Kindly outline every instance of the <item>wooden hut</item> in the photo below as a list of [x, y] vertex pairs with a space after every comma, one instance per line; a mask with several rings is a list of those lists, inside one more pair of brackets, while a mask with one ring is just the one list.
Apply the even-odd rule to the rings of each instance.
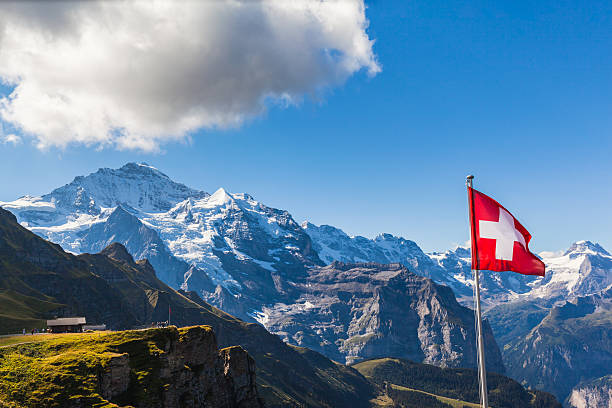
[[83, 331], [83, 327], [86, 323], [85, 317], [70, 317], [68, 318], [59, 318], [51, 320], [47, 320], [47, 326], [52, 333], [74, 333]]

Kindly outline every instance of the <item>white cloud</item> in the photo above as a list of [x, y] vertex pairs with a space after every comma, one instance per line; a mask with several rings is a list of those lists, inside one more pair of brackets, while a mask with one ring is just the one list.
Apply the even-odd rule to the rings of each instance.
[[11, 133], [7, 134], [2, 124], [2, 122], [0, 122], [0, 143], [4, 144], [8, 144], [17, 145], [21, 143], [21, 137]]
[[361, 69], [373, 75], [381, 70], [366, 32], [367, 22], [363, 0], [181, 1], [175, 2], [126, 2], [120, 1], [0, 3], [0, 79], [16, 87], [11, 95], [0, 101], [0, 118], [34, 139], [40, 148], [78, 143], [127, 149], [156, 150], [163, 142], [185, 139], [193, 131], [203, 128], [239, 126], [244, 120], [262, 113], [269, 102], [298, 103], [302, 97], [339, 84]]

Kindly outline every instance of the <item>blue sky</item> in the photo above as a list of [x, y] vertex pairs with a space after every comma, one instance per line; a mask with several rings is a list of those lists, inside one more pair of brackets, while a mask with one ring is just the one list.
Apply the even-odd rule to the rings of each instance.
[[[230, 130], [202, 130], [193, 135], [190, 142], [165, 143], [160, 154], [76, 146], [38, 150], [27, 137], [20, 145], [0, 144], [1, 201], [12, 200], [24, 194], [41, 194], [101, 167], [118, 167], [128, 161], [146, 161], [180, 182], [212, 192], [221, 186], [232, 192], [248, 192], [267, 205], [289, 210], [297, 220], [334, 225], [351, 234], [370, 236], [387, 231], [416, 241], [425, 251], [443, 250], [468, 239], [465, 174], [475, 173], [475, 187], [493, 196], [517, 216], [533, 235], [532, 250], [563, 250], [573, 241], [586, 239], [599, 242], [612, 251], [612, 8], [609, 2], [542, 1], [538, 2], [367, 1], [368, 33], [383, 71], [372, 77], [360, 71], [343, 84], [306, 99], [297, 106], [271, 106], [266, 113]], [[4, 86], [0, 91], [5, 96], [11, 88]]]

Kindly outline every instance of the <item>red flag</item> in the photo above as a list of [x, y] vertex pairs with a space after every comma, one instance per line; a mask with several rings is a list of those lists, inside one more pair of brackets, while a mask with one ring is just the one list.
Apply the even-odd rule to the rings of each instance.
[[527, 230], [501, 205], [493, 199], [468, 186], [470, 212], [472, 253], [472, 268], [477, 270], [502, 271], [513, 271], [523, 274], [545, 276], [545, 265], [539, 258], [530, 252], [528, 246], [531, 236]]

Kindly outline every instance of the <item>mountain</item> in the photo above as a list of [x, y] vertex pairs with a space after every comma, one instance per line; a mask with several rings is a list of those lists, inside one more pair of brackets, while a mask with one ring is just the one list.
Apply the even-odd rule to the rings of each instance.
[[[587, 241], [578, 241], [561, 253], [541, 253], [546, 266], [546, 276], [530, 283], [531, 290], [493, 307], [486, 312], [496, 339], [502, 348], [503, 359], [509, 374], [514, 378], [531, 386], [551, 391], [561, 400], [565, 400], [572, 389], [581, 383], [612, 373], [607, 367], [610, 363], [611, 332], [609, 327], [612, 320], [610, 304], [610, 288], [612, 284], [612, 256], [598, 244]], [[597, 385], [592, 385], [589, 392], [593, 391]]]
[[[388, 234], [381, 234], [373, 239], [369, 239], [361, 236], [350, 237], [343, 231], [332, 226], [326, 225], [317, 226], [309, 222], [304, 222], [302, 226], [312, 239], [313, 247], [318, 253], [321, 259], [328, 264], [335, 260], [346, 262], [401, 263], [417, 274], [428, 277], [438, 283], [446, 285], [452, 288], [460, 302], [467, 306], [472, 306], [473, 280], [473, 274], [471, 268], [471, 257], [469, 248], [461, 247], [441, 253], [425, 254], [415, 242]], [[483, 304], [489, 306], [502, 302], [518, 294], [526, 293], [531, 290], [529, 283], [535, 281], [535, 277], [520, 275], [513, 273], [482, 274], [481, 285]]]
[[571, 245], [562, 255], [554, 254], [544, 254], [542, 258], [546, 265], [546, 276], [537, 280], [527, 298], [544, 298], [552, 301], [563, 300], [594, 294], [604, 289], [612, 284], [612, 255], [598, 244], [587, 241], [578, 241]]
[[388, 234], [381, 234], [371, 240], [362, 236], [350, 237], [343, 231], [332, 226], [326, 225], [317, 226], [309, 222], [303, 222], [302, 227], [310, 237], [313, 243], [313, 247], [323, 261], [327, 264], [337, 261], [348, 263], [358, 263], [371, 262], [383, 264], [398, 263], [405, 265], [412, 270], [437, 282], [457, 287], [460, 292], [464, 287], [458, 286], [456, 281], [434, 260], [424, 253], [415, 242]]
[[175, 182], [158, 170], [146, 164], [129, 163], [118, 169], [101, 169], [87, 176], [76, 177], [72, 182], [40, 197], [26, 196], [12, 202], [0, 204], [15, 214], [20, 223], [37, 234], [59, 244], [73, 253], [96, 252], [111, 242], [120, 242], [138, 259], [147, 257], [163, 281], [174, 288], [197, 292], [203, 299], [213, 302], [225, 300], [224, 305], [236, 304], [230, 298], [239, 298], [240, 306], [233, 309], [241, 318], [253, 321], [252, 315], [265, 304], [286, 300], [292, 296], [291, 279], [305, 275], [306, 268], [323, 264], [312, 247], [310, 238], [286, 211], [270, 208], [258, 202], [247, 194], [231, 194], [220, 188], [212, 195]]
[[[378, 312], [365, 306], [380, 307], [383, 315], [406, 306], [400, 298], [383, 298], [382, 304], [376, 300], [384, 280], [378, 281], [368, 289], [359, 289], [359, 283], [330, 272], [330, 283], [317, 282], [318, 275], [336, 259], [347, 263], [374, 262], [385, 264], [400, 263], [411, 271], [453, 289], [461, 305], [472, 306], [472, 275], [469, 250], [461, 247], [441, 253], [424, 253], [414, 241], [383, 234], [373, 239], [349, 236], [335, 227], [305, 223], [299, 226], [288, 212], [268, 207], [246, 194], [235, 194], [219, 189], [212, 195], [176, 182], [148, 164], [129, 163], [118, 169], [101, 169], [87, 176], [76, 177], [72, 182], [40, 197], [24, 197], [12, 202], [0, 204], [15, 214], [22, 225], [74, 253], [97, 253], [113, 242], [121, 242], [135, 259], [148, 259], [158, 278], [196, 303], [201, 299], [247, 321], [257, 321], [293, 344], [305, 344], [342, 361], [378, 356], [381, 349], [394, 347], [394, 333], [375, 321]], [[611, 283], [612, 257], [598, 244], [580, 240], [562, 254], [540, 254], [548, 267], [545, 279], [512, 273], [482, 273], [482, 295], [489, 322], [498, 341], [504, 345], [504, 357], [517, 338], [524, 338], [556, 306], [567, 300], [596, 293]], [[441, 365], [472, 364], [468, 355], [439, 352], [440, 360], [433, 357], [436, 347], [472, 347], [467, 335], [434, 341], [432, 348], [417, 340], [408, 344], [396, 356], [430, 361]], [[22, 322], [35, 318], [28, 309], [55, 310], [58, 306], [52, 298], [11, 298], [6, 303], [21, 313]], [[392, 280], [397, 293], [409, 293], [411, 279]], [[316, 328], [320, 321], [335, 329], [352, 329], [351, 333], [329, 334], [324, 327]], [[373, 320], [365, 326], [372, 332], [355, 331], [355, 325], [361, 318]], [[358, 289], [335, 293], [334, 281], [338, 284]], [[473, 329], [462, 320], [459, 326], [469, 334]], [[363, 341], [354, 335], [371, 335], [372, 340]], [[360, 300], [345, 306], [344, 298]], [[0, 293], [0, 302], [9, 296]], [[325, 289], [333, 293], [326, 299]], [[422, 350], [423, 356], [411, 352]], [[358, 279], [369, 279], [367, 273]], [[286, 311], [291, 317], [281, 318]]]
[[41, 202], [51, 202], [59, 209], [66, 214], [79, 213], [99, 214], [104, 208], [113, 208], [119, 205], [123, 205], [139, 209], [146, 212], [162, 212], [170, 210], [176, 204], [188, 198], [204, 198], [210, 195], [201, 191], [192, 189], [180, 183], [172, 181], [168, 176], [146, 163], [129, 163], [118, 169], [112, 169], [104, 168], [86, 177], [80, 176], [75, 178], [72, 182], [41, 197]]
[[[384, 263], [401, 263], [414, 272], [452, 288], [461, 304], [471, 306], [473, 280], [468, 249], [461, 247], [441, 253], [425, 254], [414, 241], [382, 233], [373, 239], [349, 236], [340, 229], [327, 225], [317, 226], [308, 222], [298, 225], [288, 212], [267, 207], [247, 194], [233, 194], [219, 188], [213, 195], [171, 180], [167, 175], [145, 163], [129, 163], [118, 169], [105, 168], [86, 176], [78, 176], [68, 184], [40, 197], [27, 196], [0, 205], [14, 213], [22, 224], [39, 235], [74, 253], [96, 252], [111, 242], [122, 242], [137, 259], [148, 258], [163, 281], [173, 287], [197, 292], [202, 298], [219, 306], [229, 307], [242, 318], [252, 321], [264, 305], [292, 300], [298, 296], [290, 282], [306, 276], [308, 268], [329, 264], [336, 260], [349, 263], [369, 262]], [[600, 245], [580, 240], [563, 254], [541, 254], [549, 270], [545, 279], [512, 273], [483, 273], [481, 287], [485, 309], [514, 300], [547, 299], [552, 301], [594, 293], [611, 283], [612, 258]]]
[[558, 254], [542, 253], [541, 256], [546, 265], [546, 277], [538, 278], [528, 284], [531, 289], [527, 292], [511, 297], [507, 301], [493, 306], [486, 313], [491, 323], [496, 338], [500, 344], [505, 345], [514, 339], [526, 336], [547, 314], [556, 305], [561, 305], [569, 300], [600, 293], [612, 284], [612, 256], [598, 244], [587, 241], [579, 241], [574, 243], [565, 251]]
[[[415, 397], [434, 396], [438, 401], [452, 403], [456, 406], [479, 406], [478, 375], [476, 370], [464, 369], [442, 368], [426, 364], [421, 364], [406, 360], [393, 358], [383, 358], [368, 360], [352, 365], [363, 375], [383, 388], [396, 404], [407, 399], [406, 406], [422, 407], [428, 405], [420, 404], [414, 404]], [[541, 391], [527, 390], [514, 380], [495, 373], [487, 373], [487, 381], [489, 400], [490, 405], [497, 408], [546, 408], [562, 408], [552, 395]], [[450, 403], [445, 405], [437, 404], [441, 406], [451, 407]]]
[[525, 337], [518, 337], [507, 345], [504, 354], [504, 360], [511, 376], [524, 383], [534, 387], [549, 390], [561, 400], [566, 399], [574, 387], [583, 382], [612, 374], [612, 285], [605, 290], [595, 294], [576, 298], [561, 305], [553, 307], [537, 325]]
[[170, 288], [158, 279], [152, 266], [147, 260], [135, 261], [122, 245], [115, 243], [98, 254], [83, 254], [77, 256], [64, 252], [60, 246], [44, 240], [21, 226], [10, 212], [0, 209], [0, 328], [3, 333], [20, 331], [24, 328], [42, 327], [46, 318], [81, 315], [91, 323], [105, 323], [112, 329], [122, 329], [148, 325], [152, 322], [167, 320], [169, 309], [172, 314], [172, 323], [180, 325], [206, 324], [215, 331], [219, 345], [223, 347], [240, 345], [255, 359], [257, 366], [257, 382], [259, 393], [268, 407], [365, 407], [376, 392], [372, 385], [353, 369], [334, 362], [311, 350], [287, 345], [258, 324], [246, 323], [211, 306], [202, 300], [192, 301], [194, 294], [184, 295]]
[[[350, 363], [373, 357], [393, 356], [450, 367], [476, 367], [476, 340], [473, 328], [475, 323], [473, 311], [458, 304], [452, 291], [448, 287], [436, 284], [430, 279], [413, 274], [403, 265], [370, 263], [348, 264], [335, 261], [329, 266], [310, 269], [307, 279], [294, 283], [301, 295], [293, 304], [280, 304], [264, 307], [259, 319], [264, 326], [287, 342], [316, 350], [335, 360]], [[489, 369], [500, 374], [504, 372], [501, 355], [487, 322], [485, 321], [486, 362]]]

